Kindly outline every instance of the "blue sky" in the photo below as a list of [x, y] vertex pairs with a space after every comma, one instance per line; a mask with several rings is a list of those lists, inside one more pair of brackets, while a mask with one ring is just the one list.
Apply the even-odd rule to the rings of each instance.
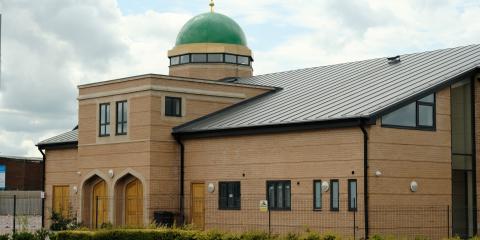
[[[71, 1], [61, 0], [39, 1], [24, 1], [2, 0], [0, 4], [2, 16], [2, 83], [0, 89], [0, 155], [40, 156], [34, 143], [72, 129], [77, 123], [77, 85], [148, 73], [168, 74], [167, 51], [173, 47], [177, 33], [186, 21], [197, 14], [209, 11], [208, 0], [93, 0]], [[480, 22], [477, 17], [480, 10], [480, 0], [455, 1], [451, 0], [315, 0], [216, 0], [216, 11], [228, 15], [240, 24], [246, 34], [249, 45], [254, 54], [254, 74], [259, 74], [345, 62], [480, 43]]]

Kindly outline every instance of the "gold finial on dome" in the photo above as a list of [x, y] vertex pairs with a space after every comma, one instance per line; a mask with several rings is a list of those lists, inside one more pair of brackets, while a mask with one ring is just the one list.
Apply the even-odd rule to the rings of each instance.
[[210, 9], [212, 13], [214, 12], [214, 8], [215, 4], [214, 5], [214, 0], [210, 0], [209, 7], [210, 5]]

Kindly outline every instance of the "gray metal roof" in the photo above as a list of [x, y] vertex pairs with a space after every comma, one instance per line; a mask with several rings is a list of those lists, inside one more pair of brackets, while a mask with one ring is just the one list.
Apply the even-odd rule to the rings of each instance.
[[394, 64], [388, 63], [387, 58], [380, 58], [362, 61], [310, 68], [268, 74], [238, 79], [238, 83], [281, 87], [281, 90], [268, 94], [256, 99], [237, 104], [229, 108], [174, 128], [174, 133], [180, 133], [241, 128], [247, 127], [333, 120], [366, 117], [372, 117], [401, 102], [415, 97], [443, 84], [465, 73], [480, 67], [480, 44], [418, 53], [401, 55], [400, 62]]
[[72, 143], [77, 143], [78, 141], [78, 130], [76, 127], [75, 129], [65, 133], [49, 138], [38, 143], [37, 146], [43, 146], [54, 145]]

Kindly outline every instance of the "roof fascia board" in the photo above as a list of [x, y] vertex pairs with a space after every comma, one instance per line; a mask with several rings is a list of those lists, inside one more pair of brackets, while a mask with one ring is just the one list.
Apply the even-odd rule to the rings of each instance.
[[474, 75], [480, 72], [480, 66], [477, 66], [450, 79], [446, 81], [431, 87], [423, 91], [413, 95], [410, 97], [396, 103], [383, 109], [377, 111], [371, 114], [371, 117], [376, 118], [381, 117], [382, 115], [386, 114], [414, 101], [414, 100], [419, 99], [433, 93], [443, 89], [457, 82], [459, 82], [470, 76]]
[[62, 149], [73, 148], [77, 148], [78, 146], [78, 141], [74, 141], [76, 142], [61, 142], [57, 143], [41, 144], [37, 144], [36, 146], [42, 149]]
[[275, 88], [274, 86], [267, 86], [251, 84], [239, 83], [234, 83], [219, 81], [203, 79], [172, 76], [157, 74], [145, 74], [123, 78], [109, 80], [91, 83], [76, 86], [80, 89], [99, 86], [135, 80], [146, 78], [151, 78], [169, 80], [185, 81], [190, 82], [210, 84], [219, 85], [230, 86], [234, 86], [238, 87], [238, 86], [250, 88], [255, 88], [266, 89], [271, 90]]
[[377, 120], [373, 118], [358, 117], [360, 118], [339, 119], [323, 121], [295, 122], [286, 124], [264, 125], [245, 127], [226, 129], [220, 129], [186, 132], [177, 132], [171, 133], [176, 137], [183, 139], [188, 139], [212, 137], [231, 136], [261, 134], [278, 133], [296, 131], [326, 129], [336, 128], [355, 127], [363, 124], [370, 125], [374, 125]]

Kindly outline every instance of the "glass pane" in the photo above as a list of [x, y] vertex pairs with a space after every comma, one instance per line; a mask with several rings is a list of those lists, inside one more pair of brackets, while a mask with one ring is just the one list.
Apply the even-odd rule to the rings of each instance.
[[106, 135], [110, 134], [110, 127], [111, 126], [107, 125], [105, 127], [105, 134], [108, 134]]
[[122, 122], [123, 120], [123, 110], [122, 107], [123, 109], [122, 105], [123, 107], [122, 103], [117, 103], [117, 120], [118, 122]]
[[181, 114], [181, 105], [180, 107], [181, 102], [180, 99], [174, 99], [174, 113], [176, 116], [180, 116]]
[[285, 197], [284, 195], [285, 203], [285, 208], [290, 208], [291, 204], [290, 199], [291, 201], [291, 196], [290, 183], [288, 183], [290, 182], [286, 183], [285, 188]]
[[315, 187], [314, 185], [315, 193], [315, 205], [314, 205], [316, 209], [320, 209], [321, 207], [321, 182], [319, 181], [320, 182], [315, 182]]
[[106, 122], [109, 123], [110, 123], [110, 105], [106, 105]]
[[208, 54], [208, 62], [223, 62], [223, 54]]
[[418, 124], [422, 126], [433, 126], [433, 106], [421, 105], [418, 106], [419, 113], [418, 114], [419, 122]]
[[275, 205], [279, 208], [283, 208], [284, 206], [283, 193], [284, 195], [283, 188], [283, 184], [279, 183], [278, 185], [277, 183], [277, 205]]
[[350, 181], [352, 182], [349, 182], [350, 204], [350, 208], [355, 210], [357, 202], [357, 188], [356, 184], [358, 184], [354, 181]]
[[393, 112], [387, 114], [382, 117], [382, 124], [400, 126], [416, 127], [416, 103], [414, 102], [399, 109]]
[[188, 63], [190, 62], [190, 58], [189, 55], [184, 55], [180, 56], [180, 62], [181, 64]]
[[226, 54], [225, 55], [225, 62], [230, 63], [237, 63], [237, 59], [236, 55]]
[[275, 204], [274, 205], [275, 199], [275, 193], [274, 184], [270, 183], [268, 186], [268, 204], [269, 208], [274, 208]]
[[100, 105], [100, 123], [102, 123], [102, 124], [106, 122], [106, 118], [105, 113], [106, 113], [105, 108], [106, 110], [105, 106], [106, 107], [105, 105]]
[[123, 105], [123, 119], [122, 117], [123, 122], [127, 122], [127, 118], [128, 120], [127, 115], [128, 106], [127, 102], [124, 102]]
[[468, 81], [462, 84], [457, 84], [451, 88], [451, 117], [452, 139], [452, 153], [461, 154], [472, 154], [472, 131], [471, 98], [471, 85]]
[[202, 63], [206, 62], [206, 54], [191, 54], [191, 62], [195, 62]]
[[452, 169], [459, 170], [471, 170], [472, 168], [472, 156], [464, 155], [458, 155], [454, 154], [453, 156], [452, 154]]
[[244, 56], [238, 56], [238, 63], [244, 65], [249, 65], [249, 58]]
[[421, 102], [434, 103], [434, 94], [431, 94], [419, 100], [417, 100]]
[[332, 182], [332, 207], [336, 209], [339, 207], [339, 187], [338, 182]]
[[170, 60], [170, 65], [178, 65], [180, 62], [180, 58], [177, 56], [173, 57], [171, 57]]

